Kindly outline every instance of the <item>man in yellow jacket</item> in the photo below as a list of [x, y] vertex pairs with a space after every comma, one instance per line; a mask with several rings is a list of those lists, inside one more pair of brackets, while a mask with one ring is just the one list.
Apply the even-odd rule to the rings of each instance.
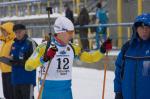
[[[10, 52], [13, 41], [15, 37], [15, 33], [13, 32], [13, 28], [14, 24], [10, 22], [6, 22], [8, 23], [5, 23], [1, 25], [0, 26], [1, 33], [0, 38], [0, 58], [5, 58], [3, 57], [9, 58], [10, 56]], [[11, 83], [11, 66], [8, 65], [8, 64], [1, 62], [0, 63], [0, 70], [2, 73], [2, 79], [3, 89], [4, 97], [7, 99], [13, 99], [13, 94], [12, 90], [13, 91]]]

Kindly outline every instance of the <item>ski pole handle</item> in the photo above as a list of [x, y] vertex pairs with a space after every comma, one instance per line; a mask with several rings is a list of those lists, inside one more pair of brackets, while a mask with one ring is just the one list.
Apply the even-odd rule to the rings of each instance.
[[52, 14], [53, 12], [52, 11], [52, 7], [46, 7], [46, 11], [51, 12], [48, 14]]
[[52, 9], [52, 7], [46, 7], [46, 11], [48, 12], [48, 21], [50, 33], [52, 33], [51, 28], [51, 23], [50, 18], [50, 14], [53, 14]]

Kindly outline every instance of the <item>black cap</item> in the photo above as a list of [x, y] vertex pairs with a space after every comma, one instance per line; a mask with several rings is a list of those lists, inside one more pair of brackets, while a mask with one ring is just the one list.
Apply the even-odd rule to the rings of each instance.
[[13, 28], [13, 31], [22, 30], [26, 30], [26, 29], [25, 25], [21, 24], [15, 24]]

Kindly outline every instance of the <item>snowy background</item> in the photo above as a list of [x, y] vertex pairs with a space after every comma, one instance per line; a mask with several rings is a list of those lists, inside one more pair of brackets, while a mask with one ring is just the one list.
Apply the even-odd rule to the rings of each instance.
[[[73, 91], [73, 95], [74, 99], [101, 99], [102, 95], [102, 91], [103, 81], [104, 72], [101, 70], [92, 69], [82, 68], [73, 67], [73, 80], [72, 84], [73, 83], [72, 87]], [[105, 95], [105, 99], [114, 99], [113, 85], [114, 73], [110, 71], [107, 71], [107, 75]], [[1, 77], [1, 72], [0, 75], [0, 97], [3, 97]], [[35, 97], [37, 97], [38, 93], [38, 87], [35, 87]]]

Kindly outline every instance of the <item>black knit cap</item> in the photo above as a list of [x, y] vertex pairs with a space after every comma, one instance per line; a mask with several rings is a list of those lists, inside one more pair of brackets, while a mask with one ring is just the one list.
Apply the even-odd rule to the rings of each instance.
[[13, 31], [22, 30], [26, 30], [26, 29], [25, 25], [21, 24], [15, 24], [13, 28]]

